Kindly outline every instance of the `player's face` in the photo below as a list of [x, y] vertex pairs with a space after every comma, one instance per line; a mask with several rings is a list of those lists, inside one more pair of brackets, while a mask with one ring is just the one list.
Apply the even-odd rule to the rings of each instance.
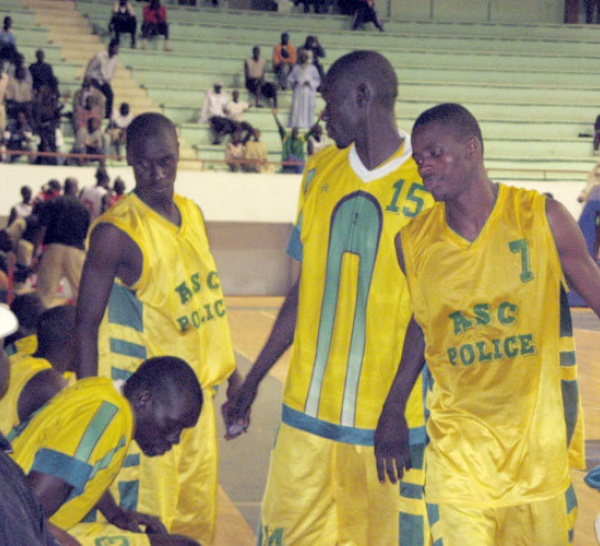
[[356, 119], [356, 106], [353, 102], [353, 95], [350, 91], [349, 87], [343, 84], [339, 79], [326, 77], [321, 89], [321, 94], [326, 104], [322, 117], [326, 124], [326, 131], [330, 138], [335, 142], [337, 147], [341, 149], [345, 148], [354, 142], [356, 135], [357, 120]]
[[432, 122], [418, 128], [412, 135], [413, 157], [417, 165], [424, 184], [427, 190], [432, 194], [436, 201], [449, 201], [456, 198], [466, 189], [467, 171], [465, 163], [467, 150], [467, 145], [456, 134], [451, 132], [448, 127], [438, 122]]
[[197, 422], [200, 411], [198, 405], [193, 403], [186, 398], [174, 396], [158, 400], [154, 398], [150, 403], [136, 411], [136, 422], [135, 439], [143, 453], [148, 456], [159, 456], [167, 452], [180, 441], [181, 434], [185, 428], [193, 427]]
[[136, 181], [136, 193], [141, 194], [148, 194], [157, 195], [163, 193], [172, 193], [176, 176], [179, 156], [179, 147], [175, 135], [165, 130], [149, 136], [145, 136], [142, 140], [131, 145], [127, 151], [128, 164], [133, 168]]

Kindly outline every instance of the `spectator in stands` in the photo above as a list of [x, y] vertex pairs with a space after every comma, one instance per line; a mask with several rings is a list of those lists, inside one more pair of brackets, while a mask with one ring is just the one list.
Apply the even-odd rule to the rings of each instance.
[[109, 25], [109, 31], [113, 33], [116, 40], [120, 43], [120, 34], [130, 34], [131, 38], [131, 48], [135, 50], [136, 46], [137, 20], [131, 3], [127, 0], [118, 0], [113, 7], [113, 13]]
[[577, 200], [581, 203], [585, 204], [587, 201], [592, 189], [600, 184], [600, 162], [598, 162], [588, 174], [586, 184], [580, 193]]
[[322, 81], [325, 75], [323, 67], [320, 62], [320, 59], [325, 58], [326, 54], [324, 48], [320, 44], [317, 36], [309, 35], [306, 38], [304, 46], [302, 46], [301, 50], [310, 51], [312, 52], [312, 61], [313, 65], [318, 69], [319, 76]]
[[209, 123], [212, 136], [212, 144], [218, 145], [226, 134], [232, 134], [234, 125], [233, 122], [227, 118], [225, 109], [230, 100], [229, 95], [223, 89], [223, 81], [217, 80], [213, 85], [213, 89], [206, 92], [201, 113], [197, 123]]
[[52, 66], [44, 61], [44, 51], [39, 48], [36, 52], [36, 62], [31, 64], [29, 67], [29, 71], [32, 77], [32, 88], [35, 93], [44, 85], [49, 87], [58, 94], [57, 80], [54, 75]]
[[232, 93], [232, 100], [230, 100], [224, 108], [226, 115], [234, 124], [231, 131], [231, 134], [236, 131], [240, 133], [239, 137], [242, 142], [245, 142], [249, 137], [253, 131], [253, 127], [249, 123], [244, 120], [244, 113], [251, 107], [247, 101], [243, 101], [239, 99], [239, 90], [234, 89]]
[[30, 187], [26, 185], [20, 187], [21, 201], [13, 206], [10, 211], [8, 220], [7, 225], [9, 225], [14, 221], [19, 218], [25, 218], [29, 216], [32, 212], [33, 208], [32, 201], [32, 191]]
[[355, 13], [352, 26], [352, 30], [356, 30], [360, 26], [370, 22], [372, 22], [381, 33], [384, 29], [377, 12], [375, 8], [375, 4], [374, 0], [360, 0]]
[[594, 125], [594, 137], [593, 146], [594, 156], [597, 156], [600, 145], [600, 116], [599, 114], [596, 118]]
[[16, 38], [12, 30], [12, 19], [9, 15], [4, 18], [2, 31], [0, 31], [0, 59], [5, 60], [11, 63], [15, 60], [17, 54], [16, 43]]
[[295, 65], [289, 76], [288, 80], [293, 91], [292, 100], [292, 105], [289, 116], [288, 127], [295, 127], [303, 129], [308, 129], [312, 126], [316, 100], [317, 90], [320, 85], [320, 80], [318, 70], [311, 61], [312, 53], [306, 50], [301, 50], [299, 57], [299, 64]]
[[96, 182], [95, 186], [87, 186], [82, 189], [79, 195], [79, 199], [86, 207], [90, 215], [90, 222], [92, 222], [102, 214], [108, 207], [108, 187], [110, 183], [110, 178], [105, 168], [101, 164], [97, 169], [95, 174]]
[[585, 8], [586, 22], [587, 24], [600, 23], [600, 0], [585, 0]]
[[[106, 139], [104, 134], [101, 129], [101, 121], [95, 117], [90, 117], [86, 126], [82, 127], [77, 132], [74, 146], [72, 152], [76, 154], [106, 155]], [[76, 162], [80, 165], [86, 165], [91, 161], [99, 161], [102, 165], [105, 160], [97, 158], [79, 158]]]
[[109, 208], [113, 206], [117, 203], [124, 197], [126, 188], [125, 183], [119, 176], [114, 181], [112, 190], [109, 191], [109, 197], [108, 206]]
[[46, 307], [50, 307], [54, 301], [61, 277], [65, 276], [71, 290], [72, 298], [76, 301], [78, 292], [81, 273], [85, 257], [84, 244], [90, 222], [90, 215], [86, 207], [77, 197], [78, 189], [77, 180], [70, 178], [65, 181], [65, 188], [64, 195], [56, 198], [44, 204], [41, 210], [40, 216], [42, 225], [45, 229], [44, 242], [44, 250], [38, 273], [38, 281], [37, 288], [38, 294]]
[[288, 83], [288, 77], [297, 61], [297, 54], [295, 46], [289, 43], [289, 34], [285, 31], [281, 36], [281, 41], [273, 48], [273, 68], [278, 79], [279, 84], [282, 90], [287, 89]]
[[[34, 97], [32, 111], [33, 128], [35, 133], [39, 138], [38, 152], [57, 152], [57, 131], [60, 127], [61, 105], [56, 87], [54, 85], [43, 83]], [[57, 157], [38, 155], [37, 162], [39, 164], [57, 165]]]
[[265, 82], [266, 59], [260, 57], [260, 46], [254, 46], [252, 50], [252, 56], [244, 62], [245, 85], [250, 95], [254, 97], [256, 107], [261, 107], [260, 99], [262, 94], [262, 88]]
[[109, 44], [107, 50], [98, 52], [89, 62], [86, 69], [84, 79], [89, 79], [92, 86], [100, 90], [106, 99], [105, 110], [105, 117], [109, 120], [112, 113], [114, 97], [114, 93], [110, 84], [116, 72], [118, 61], [119, 44], [116, 39], [112, 39]]
[[277, 109], [273, 109], [272, 112], [277, 125], [282, 143], [282, 162], [284, 163], [282, 167], [282, 173], [302, 174], [305, 162], [305, 152], [304, 148], [306, 140], [306, 135], [300, 135], [298, 127], [293, 127], [290, 131], [286, 131], [279, 120], [277, 114]]
[[82, 127], [87, 125], [89, 118], [93, 117], [98, 118], [101, 122], [105, 107], [105, 99], [103, 94], [97, 89], [93, 87], [89, 78], [84, 78], [81, 88], [76, 91], [73, 98], [73, 110], [72, 115], [73, 125], [75, 133]]
[[323, 135], [323, 131], [321, 126], [318, 122], [312, 126], [307, 140], [307, 152], [309, 156], [314, 154], [318, 152], [322, 149], [327, 146]]
[[4, 62], [0, 59], [0, 135], [3, 135], [6, 128], [7, 118], [6, 116], [5, 99], [6, 92], [9, 80], [8, 74], [4, 72]]
[[126, 130], [133, 118], [131, 113], [129, 104], [124, 102], [120, 106], [118, 111], [114, 111], [109, 124], [107, 128], [107, 132], [110, 138], [111, 143], [115, 150], [117, 156], [121, 157], [121, 146], [126, 146]]
[[[35, 142], [32, 129], [24, 112], [20, 111], [17, 115], [17, 119], [12, 119], [8, 124], [5, 134], [5, 138], [7, 155], [7, 162], [12, 163], [22, 156], [24, 152], [33, 152]], [[30, 153], [27, 157], [29, 163], [33, 163], [34, 157]]]
[[39, 214], [44, 204], [60, 196], [61, 195], [62, 187], [59, 181], [55, 179], [50, 179], [48, 183], [44, 185], [34, 199], [33, 206], [33, 214]]
[[6, 111], [8, 119], [16, 119], [21, 111], [26, 115], [27, 120], [31, 120], [32, 97], [33, 99], [31, 80], [27, 77], [29, 72], [22, 64], [14, 65], [14, 75], [9, 75], [9, 79], [6, 91], [5, 98]]
[[257, 129], [254, 129], [251, 135], [249, 135], [248, 139], [245, 143], [245, 155], [246, 163], [243, 164], [242, 169], [246, 172], [265, 173], [270, 171], [270, 167], [267, 163], [268, 152], [265, 144], [260, 139], [261, 132]]
[[160, 0], [150, 0], [149, 5], [144, 6], [143, 10], [142, 37], [142, 48], [146, 50], [149, 37], [160, 35], [164, 36], [164, 51], [171, 51], [169, 43], [169, 25], [167, 21], [167, 11], [165, 7], [161, 5]]
[[241, 162], [245, 157], [245, 147], [241, 137], [241, 132], [238, 130], [234, 130], [226, 147], [225, 158], [231, 172], [240, 172], [242, 166]]

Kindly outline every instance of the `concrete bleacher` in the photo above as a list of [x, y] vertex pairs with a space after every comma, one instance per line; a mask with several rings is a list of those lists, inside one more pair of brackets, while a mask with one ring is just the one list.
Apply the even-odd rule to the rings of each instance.
[[[355, 48], [378, 49], [391, 60], [400, 81], [397, 114], [399, 126], [409, 130], [415, 117], [426, 108], [440, 102], [453, 101], [464, 103], [479, 118], [486, 141], [486, 162], [490, 169], [502, 171], [504, 177], [514, 177], [577, 180], [593, 165], [591, 138], [592, 126], [599, 109], [594, 97], [600, 61], [596, 55], [600, 40], [595, 28], [581, 25], [486, 24], [386, 21], [386, 33], [350, 32], [348, 16], [243, 11], [201, 6], [194, 8], [166, 2], [170, 15], [172, 53], [162, 52], [162, 39], [152, 41], [148, 50], [130, 50], [126, 39], [118, 57], [131, 78], [119, 86], [116, 100], [133, 102], [137, 111], [158, 108], [178, 124], [181, 136], [199, 160], [223, 159], [223, 147], [211, 146], [207, 126], [196, 123], [206, 89], [218, 78], [224, 81], [226, 88], [243, 87], [243, 63], [255, 44], [262, 47], [262, 55], [268, 60], [282, 30], [289, 30], [294, 44], [300, 46], [307, 34], [316, 34], [327, 51], [324, 67], [341, 55]], [[34, 10], [27, 7], [36, 0], [6, 0], [7, 9], [14, 8], [15, 29], [19, 37], [19, 46], [32, 60], [35, 49], [43, 47], [64, 88], [77, 89], [85, 63], [65, 62], [63, 52], [80, 51], [85, 60], [98, 50], [98, 42], [86, 33], [71, 34], [66, 26], [60, 27], [60, 13], [50, 31], [34, 19]], [[113, 2], [109, 0], [75, 0], [77, 9], [106, 43], [108, 38], [106, 28]], [[245, 118], [260, 129], [272, 160], [279, 160], [281, 143], [269, 109], [250, 109]], [[279, 118], [285, 123], [291, 103], [290, 91], [279, 94]], [[142, 4], [134, 4], [138, 14], [140, 22]], [[318, 98], [317, 111], [324, 107]]]

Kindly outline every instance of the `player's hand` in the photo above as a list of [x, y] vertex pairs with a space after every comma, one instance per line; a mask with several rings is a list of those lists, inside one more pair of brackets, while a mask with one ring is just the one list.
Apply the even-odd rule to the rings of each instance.
[[257, 393], [257, 386], [246, 379], [239, 388], [229, 396], [227, 401], [222, 407], [222, 412], [227, 431], [225, 438], [229, 440], [234, 438], [246, 431], [250, 423], [250, 410]]
[[[156, 517], [130, 510], [119, 509], [110, 519], [109, 522], [114, 525], [122, 529], [137, 533], [158, 534], [168, 534], [168, 531], [162, 522]], [[145, 531], [140, 527], [145, 526]]]
[[395, 413], [397, 412], [388, 411], [384, 408], [377, 427], [374, 438], [374, 443], [378, 477], [380, 482], [384, 483], [387, 479], [394, 484], [402, 478], [404, 469], [408, 470], [412, 468], [412, 463], [409, 448], [409, 432], [407, 423], [403, 412]]

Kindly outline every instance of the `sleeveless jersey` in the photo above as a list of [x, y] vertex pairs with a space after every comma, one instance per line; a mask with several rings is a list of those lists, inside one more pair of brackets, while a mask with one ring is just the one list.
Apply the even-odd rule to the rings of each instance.
[[68, 529], [82, 520], [96, 504], [115, 477], [122, 465], [134, 431], [134, 417], [128, 401], [119, 392], [110, 379], [94, 377], [84, 379], [60, 392], [45, 406], [35, 414], [19, 436], [12, 440], [14, 460], [22, 467], [26, 474], [33, 470], [59, 478], [73, 487], [68, 499], [49, 520], [62, 529]]
[[35, 357], [18, 352], [9, 358], [10, 366], [10, 377], [8, 389], [4, 397], [0, 399], [0, 430], [5, 436], [9, 434], [13, 427], [19, 425], [20, 421], [18, 414], [18, 404], [21, 393], [31, 378], [40, 372], [52, 368], [51, 363], [44, 359]]
[[37, 350], [37, 334], [34, 334], [20, 338], [9, 345], [5, 349], [8, 356], [12, 356], [18, 353], [23, 354], [30, 355], [34, 354]]
[[[428, 403], [429, 415], [427, 430], [430, 440], [426, 456], [426, 501], [434, 503], [453, 502], [468, 506], [504, 506], [545, 499], [564, 492], [570, 483], [567, 449], [581, 416], [569, 312], [564, 290], [565, 282], [558, 253], [546, 215], [544, 197], [535, 192], [500, 185], [496, 205], [475, 242], [467, 241], [448, 227], [445, 218], [445, 204], [440, 203], [419, 217], [401, 232], [407, 274], [416, 320], [423, 330], [426, 344], [425, 356], [434, 381]], [[580, 442], [582, 430], [580, 421], [576, 434]]]
[[[290, 425], [330, 439], [354, 444], [373, 445], [373, 435], [384, 403], [396, 373], [402, 350], [404, 334], [412, 313], [407, 287], [396, 257], [394, 241], [399, 229], [434, 202], [421, 183], [416, 166], [411, 157], [412, 150], [406, 134], [404, 144], [390, 160], [371, 172], [365, 168], [353, 146], [343, 150], [331, 146], [310, 157], [304, 173], [297, 220], [288, 245], [288, 254], [302, 262], [299, 302], [292, 358], [285, 385], [283, 400], [283, 421]], [[412, 430], [411, 442], [425, 442], [423, 388], [420, 382], [411, 398], [408, 419]]]
[[119, 379], [127, 379], [145, 359], [156, 356], [175, 355], [185, 360], [196, 372], [203, 388], [209, 388], [221, 382], [231, 374], [235, 366], [233, 350], [220, 281], [209, 247], [202, 215], [197, 205], [188, 199], [175, 195], [174, 200], [181, 214], [181, 227], [175, 226], [150, 208], [132, 193], [121, 200], [98, 219], [96, 223], [110, 223], [125, 232], [140, 248], [143, 258], [142, 274], [131, 288], [115, 281], [100, 329], [99, 338], [99, 375]]

